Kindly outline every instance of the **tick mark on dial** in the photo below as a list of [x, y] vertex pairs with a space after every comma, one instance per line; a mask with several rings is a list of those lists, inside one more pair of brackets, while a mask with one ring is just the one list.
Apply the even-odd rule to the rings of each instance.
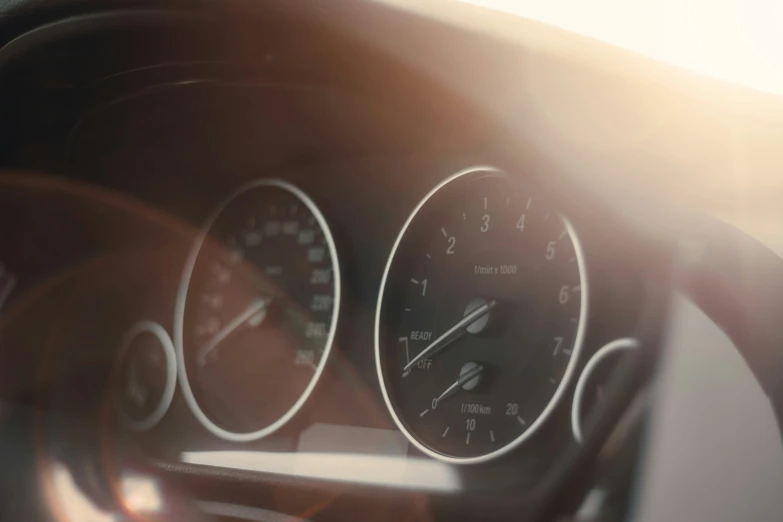
[[442, 226], [441, 231], [444, 237], [448, 237], [448, 235], [444, 227], [443, 228]]
[[466, 441], [466, 445], [469, 444], [470, 440], [470, 432], [467, 433]]
[[426, 409], [420, 413], [420, 417], [422, 417], [428, 413], [429, 411], [429, 409]]
[[445, 430], [442, 435], [442, 438], [445, 438], [450, 428], [450, 427], [447, 426]]
[[492, 430], [490, 430], [490, 438], [492, 442], [495, 442], [495, 438], [494, 434]]
[[520, 424], [520, 425], [525, 426], [527, 425], [527, 422], [520, 416], [516, 416], [517, 419]]

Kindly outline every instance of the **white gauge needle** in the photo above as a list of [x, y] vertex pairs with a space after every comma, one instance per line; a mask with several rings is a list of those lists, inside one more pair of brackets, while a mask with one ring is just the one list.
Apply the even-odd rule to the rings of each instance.
[[478, 365], [461, 374], [457, 380], [445, 390], [440, 396], [435, 399], [436, 404], [442, 400], [454, 394], [464, 385], [483, 372], [484, 368], [480, 365]]
[[428, 346], [416, 356], [404, 367], [403, 372], [406, 372], [420, 360], [436, 353], [463, 335], [468, 327], [477, 320], [485, 315], [497, 304], [496, 300], [492, 300], [477, 308], [466, 315], [461, 320]]
[[[207, 356], [224, 340], [233, 332], [247, 321], [257, 315], [261, 315], [270, 301], [271, 300], [262, 298], [256, 300], [245, 310], [231, 321], [222, 329], [218, 333], [213, 336], [211, 340], [200, 348], [197, 358], [201, 365], [205, 364]], [[261, 317], [257, 322], [260, 324], [264, 317]]]

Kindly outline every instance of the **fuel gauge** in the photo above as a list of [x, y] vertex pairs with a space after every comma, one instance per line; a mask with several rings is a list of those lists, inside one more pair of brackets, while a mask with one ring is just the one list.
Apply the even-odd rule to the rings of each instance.
[[118, 404], [119, 418], [132, 431], [145, 431], [156, 425], [166, 413], [173, 397], [176, 381], [176, 357], [172, 341], [164, 328], [158, 323], [151, 321], [141, 321], [131, 326], [124, 336], [118, 354], [119, 369], [115, 399]]
[[622, 338], [610, 342], [597, 351], [588, 361], [577, 382], [573, 399], [571, 415], [573, 436], [577, 442], [581, 443], [585, 429], [591, 418], [606, 400], [606, 387], [609, 383], [612, 373], [618, 366], [623, 357], [630, 351], [638, 348], [638, 342], [631, 338]]

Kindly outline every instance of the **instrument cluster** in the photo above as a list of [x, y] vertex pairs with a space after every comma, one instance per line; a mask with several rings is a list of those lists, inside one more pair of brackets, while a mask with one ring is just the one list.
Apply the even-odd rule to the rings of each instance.
[[[583, 226], [521, 175], [490, 166], [473, 166], [445, 177], [423, 194], [389, 244], [377, 290], [370, 345], [353, 346], [354, 351], [372, 357], [372, 373], [355, 371], [369, 388], [379, 386], [375, 425], [398, 430], [410, 453], [454, 465], [487, 463], [548, 438], [578, 443], [603, 398], [613, 366], [637, 342], [626, 338], [599, 351], [595, 341], [586, 346], [591, 317], [591, 270], [580, 232]], [[334, 370], [331, 380], [352, 381], [346, 370], [346, 349], [332, 354], [340, 332], [356, 319], [356, 306], [345, 305], [345, 266], [355, 266], [355, 260], [346, 261], [320, 200], [292, 181], [265, 177], [238, 186], [211, 211], [196, 235], [184, 264], [175, 303], [171, 338], [162, 325], [147, 320], [132, 325], [123, 339], [117, 362], [116, 402], [123, 425], [136, 432], [151, 431], [165, 415], [176, 386], [190, 414], [210, 436], [231, 448], [271, 440], [295, 423], [297, 433], [322, 424], [306, 405], [329, 403], [334, 386], [319, 384], [327, 367]], [[598, 322], [602, 340], [612, 335]], [[330, 408], [340, 409], [340, 398], [333, 398]]]

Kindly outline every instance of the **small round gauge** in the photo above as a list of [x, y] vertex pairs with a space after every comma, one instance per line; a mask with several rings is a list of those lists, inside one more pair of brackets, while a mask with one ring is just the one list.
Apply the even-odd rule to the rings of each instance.
[[451, 463], [478, 463], [500, 456], [530, 438], [549, 416], [564, 393], [580, 351], [586, 323], [588, 286], [581, 247], [572, 224], [536, 195], [520, 187], [504, 173], [486, 166], [461, 171], [434, 188], [418, 205], [401, 230], [386, 266], [376, 313], [376, 361], [385, 401], [398, 427], [418, 449], [434, 457]]
[[622, 338], [611, 342], [599, 349], [590, 359], [583, 370], [576, 384], [571, 412], [572, 431], [575, 441], [582, 443], [585, 428], [591, 417], [605, 401], [606, 395], [606, 388], [613, 371], [617, 368], [618, 364], [628, 352], [638, 347], [638, 342], [631, 338]]
[[170, 405], [176, 385], [176, 359], [174, 347], [168, 334], [160, 324], [150, 321], [142, 321], [135, 324], [125, 333], [118, 352], [119, 374], [116, 397], [120, 418], [127, 427], [135, 431], [143, 431], [154, 427], [164, 416]]
[[247, 441], [261, 438], [279, 429], [298, 412], [313, 390], [323, 370], [334, 339], [340, 301], [340, 273], [334, 242], [324, 217], [310, 198], [294, 185], [278, 180], [260, 180], [239, 189], [228, 197], [209, 218], [186, 263], [176, 307], [175, 332], [181, 387], [191, 409], [202, 425], [218, 437], [233, 441]]

